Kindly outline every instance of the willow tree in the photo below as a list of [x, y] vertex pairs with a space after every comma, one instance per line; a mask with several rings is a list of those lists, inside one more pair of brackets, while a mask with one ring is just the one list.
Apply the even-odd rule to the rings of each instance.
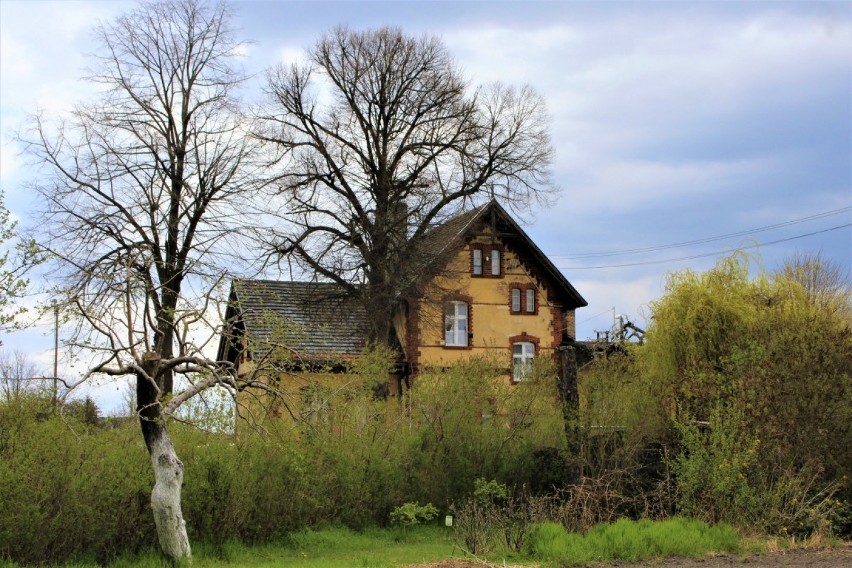
[[244, 78], [232, 63], [240, 45], [234, 38], [225, 6], [194, 0], [166, 0], [141, 4], [137, 9], [95, 29], [100, 44], [90, 79], [100, 87], [94, 100], [81, 104], [61, 122], [35, 117], [32, 130], [21, 138], [47, 172], [33, 186], [43, 196], [44, 218], [40, 228], [40, 243], [54, 258], [56, 290], [64, 296], [66, 307], [77, 312], [79, 324], [72, 342], [87, 349], [93, 364], [82, 380], [102, 375], [135, 377], [138, 416], [155, 475], [151, 501], [161, 548], [172, 559], [189, 559], [191, 554], [180, 503], [183, 468], [167, 433], [169, 417], [184, 402], [212, 385], [235, 385], [228, 365], [209, 359], [203, 351], [206, 341], [215, 336], [213, 293], [225, 273], [217, 267], [230, 264], [229, 248], [251, 216], [247, 208], [258, 179], [251, 162], [255, 152], [242, 129], [245, 123], [233, 94]]
[[322, 37], [308, 53], [308, 63], [279, 67], [268, 74], [268, 102], [259, 136], [280, 151], [281, 169], [276, 181], [286, 205], [289, 232], [279, 232], [269, 241], [273, 252], [286, 258], [293, 268], [334, 282], [363, 301], [370, 317], [370, 339], [382, 342], [388, 339], [393, 311], [417, 283], [435, 253], [420, 246], [432, 226], [493, 197], [514, 208], [526, 208], [552, 191], [549, 169], [552, 151], [543, 99], [528, 87], [515, 88], [499, 84], [474, 89], [458, 70], [444, 44], [437, 37], [409, 37], [396, 27], [362, 31], [339, 27]]
[[829, 264], [812, 255], [797, 255], [775, 273], [752, 275], [748, 261], [739, 254], [720, 260], [714, 268], [703, 273], [688, 271], [668, 275], [665, 296], [651, 304], [652, 318], [645, 346], [637, 350], [644, 381], [654, 389], [674, 415], [684, 449], [676, 460], [680, 506], [684, 511], [712, 520], [763, 522], [765, 531], [802, 528], [819, 514], [817, 508], [831, 505], [823, 499], [839, 487], [848, 501], [850, 492], [846, 477], [852, 466], [852, 453], [848, 442], [852, 437], [852, 320], [849, 309], [852, 294], [840, 271], [823, 272]]

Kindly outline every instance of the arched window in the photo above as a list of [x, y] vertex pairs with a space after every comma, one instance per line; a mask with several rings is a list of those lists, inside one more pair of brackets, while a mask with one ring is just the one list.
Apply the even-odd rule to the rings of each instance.
[[534, 343], [530, 342], [515, 342], [512, 346], [513, 351], [512, 366], [512, 377], [514, 381], [520, 381], [525, 379], [529, 374], [535, 354], [536, 347]]

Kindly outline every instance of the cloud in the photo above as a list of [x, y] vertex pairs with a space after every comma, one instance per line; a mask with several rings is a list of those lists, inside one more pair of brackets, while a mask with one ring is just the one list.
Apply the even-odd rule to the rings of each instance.
[[0, 164], [0, 182], [5, 187], [13, 187], [22, 170], [17, 147], [9, 142], [13, 132], [23, 127], [28, 114], [41, 110], [54, 114], [67, 112], [76, 102], [92, 92], [92, 87], [80, 79], [88, 59], [86, 55], [94, 50], [90, 31], [97, 19], [107, 19], [127, 4], [95, 2], [2, 2], [0, 22], [0, 98], [0, 142], [2, 146], [2, 160]]
[[478, 82], [505, 80], [514, 83], [529, 82], [543, 92], [555, 119], [554, 130], [558, 142], [580, 144], [589, 152], [626, 153], [637, 145], [671, 138], [673, 130], [691, 126], [698, 137], [703, 122], [735, 119], [764, 105], [800, 104], [825, 87], [826, 76], [849, 75], [850, 22], [805, 14], [764, 11], [734, 17], [722, 10], [695, 14], [675, 7], [671, 10], [640, 15], [635, 13], [602, 20], [576, 18], [577, 24], [557, 23], [533, 26], [526, 24], [486, 24], [447, 32], [443, 36], [462, 67]]

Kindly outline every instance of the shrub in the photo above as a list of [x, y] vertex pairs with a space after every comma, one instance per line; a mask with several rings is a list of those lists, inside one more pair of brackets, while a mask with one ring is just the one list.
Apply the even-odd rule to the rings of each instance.
[[[750, 266], [741, 254], [720, 261], [715, 268], [702, 274], [688, 271], [670, 275], [665, 296], [652, 304], [652, 323], [646, 336], [647, 343], [638, 353], [641, 367], [653, 384], [660, 385], [680, 435], [681, 448], [672, 447], [681, 511], [713, 521], [725, 520], [772, 532], [783, 530], [822, 531], [829, 525], [831, 495], [836, 491], [844, 502], [852, 495], [844, 475], [852, 468], [852, 451], [847, 441], [852, 437], [852, 332], [849, 286], [836, 282], [827, 289], [819, 278], [820, 264], [809, 260], [773, 274], [750, 275]], [[792, 504], [805, 502], [815, 504], [803, 510]]]
[[427, 522], [435, 518], [438, 513], [438, 509], [430, 503], [424, 505], [420, 505], [416, 502], [408, 502], [393, 509], [390, 514], [390, 518], [391, 524], [405, 529], [423, 522]]

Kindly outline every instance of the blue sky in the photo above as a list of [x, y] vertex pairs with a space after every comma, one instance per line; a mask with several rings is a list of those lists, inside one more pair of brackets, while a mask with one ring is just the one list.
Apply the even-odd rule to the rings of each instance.
[[[648, 303], [662, 295], [666, 274], [683, 269], [705, 270], [713, 265], [721, 250], [770, 242], [753, 251], [770, 270], [795, 251], [817, 251], [848, 268], [852, 263], [852, 136], [852, 3], [792, 2], [307, 2], [235, 1], [235, 22], [243, 38], [251, 41], [243, 64], [255, 77], [245, 90], [249, 99], [259, 97], [265, 68], [278, 62], [291, 62], [324, 31], [342, 22], [358, 28], [393, 24], [413, 34], [440, 35], [474, 85], [494, 81], [532, 85], [547, 100], [556, 155], [553, 170], [561, 192], [556, 204], [523, 221], [526, 230], [590, 303], [576, 314], [580, 339], [610, 326], [614, 309], [643, 325]], [[91, 93], [91, 87], [78, 79], [93, 48], [89, 32], [93, 20], [111, 18], [133, 4], [109, 2], [27, 2], [0, 0], [0, 182], [10, 209], [26, 224], [31, 201], [22, 186], [28, 169], [9, 136], [36, 107], [60, 113]], [[48, 362], [52, 356], [38, 331], [2, 338], [6, 346], [33, 349], [35, 357]], [[588, 256], [642, 248], [633, 254]], [[708, 242], [659, 247], [725, 236]]]

